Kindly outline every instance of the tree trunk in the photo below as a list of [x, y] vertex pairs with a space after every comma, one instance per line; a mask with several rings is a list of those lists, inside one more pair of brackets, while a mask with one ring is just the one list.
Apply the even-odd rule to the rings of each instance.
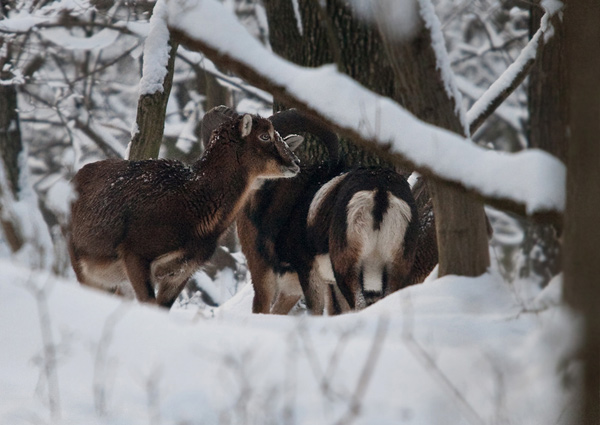
[[[5, 187], [0, 186], [0, 199], [10, 197], [18, 199], [19, 192], [20, 188], [19, 183], [19, 156], [22, 152], [23, 148], [20, 131], [19, 117], [17, 110], [17, 94], [15, 85], [9, 84], [5, 85], [0, 85], [0, 160], [2, 163], [0, 170], [4, 170], [5, 176], [0, 178], [5, 179], [7, 184]], [[8, 219], [3, 212], [3, 206], [0, 202], [0, 222], [7, 242], [12, 252], [16, 252], [23, 246], [24, 242], [23, 236], [16, 221]], [[0, 79], [5, 80], [12, 78], [12, 73], [3, 70], [0, 74]], [[10, 194], [6, 197], [1, 196], [3, 190], [10, 191]], [[1, 62], [0, 66], [4, 66]]]
[[[317, 0], [298, 0], [298, 10], [301, 23], [297, 23], [297, 18], [292, 1], [264, 0], [269, 26], [269, 37], [273, 52], [301, 66], [314, 67], [335, 63], [339, 69], [370, 89], [380, 94], [394, 98], [393, 74], [389, 64], [386, 60], [378, 33], [367, 25], [355, 19], [346, 1], [338, 0], [327, 0], [326, 9], [322, 9]], [[342, 138], [340, 146], [340, 156], [348, 164], [378, 165], [385, 163], [382, 159], [359, 147], [348, 140]], [[326, 157], [326, 151], [321, 144], [309, 138], [299, 149], [298, 153], [301, 159], [321, 160]], [[283, 106], [276, 103], [275, 110], [280, 110]], [[303, 30], [300, 34], [299, 24]]]
[[600, 223], [598, 219], [600, 208], [600, 50], [600, 3], [596, 0], [583, 0], [577, 3], [569, 2], [566, 7], [564, 19], [567, 80], [566, 98], [568, 111], [567, 156], [567, 199], [564, 234], [564, 292], [566, 301], [582, 313], [584, 320], [584, 344], [582, 353], [584, 360], [583, 415], [573, 423], [595, 425], [600, 424], [600, 317], [599, 313], [600, 287], [600, 262], [598, 258], [598, 248], [600, 244]]
[[129, 160], [137, 160], [153, 158], [157, 158], [163, 137], [167, 105], [171, 89], [174, 72], [174, 64], [177, 47], [176, 43], [169, 41], [170, 49], [169, 55], [168, 68], [163, 85], [164, 90], [161, 92], [158, 91], [152, 94], [139, 96], [136, 121], [137, 130], [132, 139], [129, 155]]
[[[562, 20], [557, 14], [551, 20], [555, 32], [543, 49], [539, 49], [538, 54], [530, 73], [528, 91], [529, 133], [529, 146], [547, 151], [566, 163], [566, 134], [567, 114], [566, 105], [564, 47], [564, 30]], [[528, 222], [525, 225], [525, 239], [522, 246], [524, 258], [524, 262], [519, 275], [539, 278], [542, 285], [546, 285], [550, 279], [561, 271], [561, 247], [556, 230], [551, 225]], [[539, 28], [541, 19], [545, 12], [540, 4], [530, 6], [530, 36], [534, 35]]]

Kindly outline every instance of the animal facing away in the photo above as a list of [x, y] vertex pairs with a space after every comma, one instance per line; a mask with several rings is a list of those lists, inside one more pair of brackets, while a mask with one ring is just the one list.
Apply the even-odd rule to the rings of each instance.
[[[304, 294], [309, 310], [315, 314], [322, 314], [325, 310], [331, 314], [362, 308], [389, 293], [414, 282], [407, 277], [413, 262], [418, 217], [408, 183], [402, 176], [392, 171], [381, 168], [353, 170], [339, 177], [340, 172], [349, 170], [339, 160], [337, 136], [323, 124], [297, 111], [289, 110], [270, 117], [276, 129], [283, 135], [306, 131], [320, 138], [329, 153], [329, 163], [317, 164], [302, 164], [301, 171], [292, 179], [265, 182], [254, 190], [237, 222], [238, 232], [243, 251], [247, 259], [255, 292], [252, 309], [256, 313], [286, 314]], [[206, 115], [227, 114], [227, 109], [220, 106]]]
[[299, 169], [299, 161], [268, 120], [257, 116], [236, 114], [225, 120], [212, 132], [204, 154], [199, 160], [189, 166], [177, 161], [163, 159], [136, 161], [109, 159], [86, 165], [74, 176], [73, 183], [78, 196], [72, 205], [70, 227], [67, 232], [69, 250], [73, 267], [79, 281], [83, 284], [136, 297], [140, 302], [156, 303], [165, 307], [171, 306], [192, 274], [213, 254], [219, 238], [235, 219], [257, 181], [295, 176]]
[[331, 314], [362, 309], [389, 294], [411, 284], [411, 272], [415, 254], [418, 230], [418, 211], [409, 185], [404, 177], [392, 170], [379, 167], [354, 169], [331, 180], [321, 187], [312, 200], [307, 217], [307, 231], [309, 243], [314, 256], [309, 277], [310, 286], [313, 309], [318, 310], [323, 308]]

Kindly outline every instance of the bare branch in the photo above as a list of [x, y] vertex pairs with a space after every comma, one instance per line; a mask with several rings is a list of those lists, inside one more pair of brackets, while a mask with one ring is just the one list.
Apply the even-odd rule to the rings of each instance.
[[442, 388], [446, 390], [456, 401], [464, 415], [471, 424], [482, 425], [486, 423], [483, 419], [466, 399], [461, 392], [443, 372], [437, 365], [434, 360], [420, 344], [416, 340], [413, 335], [414, 315], [412, 300], [409, 292], [403, 300], [403, 313], [404, 319], [402, 333], [402, 338], [406, 343], [407, 347], [417, 361], [435, 378]]
[[505, 72], [498, 78], [471, 108], [467, 114], [471, 135], [475, 132], [488, 117], [492, 115], [495, 111], [506, 99], [524, 80], [531, 70], [535, 61], [539, 51], [544, 45], [542, 38], [546, 31], [541, 27], [532, 38], [527, 45], [521, 52], [515, 62], [509, 66]]
[[388, 319], [382, 316], [378, 322], [373, 343], [361, 372], [347, 412], [344, 416], [337, 421], [335, 425], [347, 425], [352, 423], [357, 417], [360, 412], [361, 404], [376, 365], [378, 359], [381, 352], [387, 331], [388, 323]]
[[52, 333], [51, 320], [48, 303], [48, 283], [41, 287], [37, 287], [36, 283], [31, 280], [27, 282], [27, 288], [31, 291], [35, 298], [37, 307], [42, 340], [42, 365], [43, 375], [46, 381], [49, 407], [52, 420], [55, 421], [61, 418], [61, 411], [60, 390], [57, 369], [57, 348]]
[[107, 158], [122, 158], [122, 155], [118, 152], [108, 143], [96, 132], [88, 125], [84, 123], [78, 119], [75, 119], [75, 127], [80, 130], [97, 145]]

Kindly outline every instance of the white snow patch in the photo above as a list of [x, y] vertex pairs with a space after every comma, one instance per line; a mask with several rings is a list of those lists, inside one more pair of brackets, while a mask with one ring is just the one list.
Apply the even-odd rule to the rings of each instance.
[[541, 5], [545, 10], [547, 14], [552, 15], [560, 11], [564, 8], [564, 3], [560, 0], [542, 0]]
[[168, 43], [169, 39], [169, 32], [166, 21], [167, 17], [167, 7], [164, 0], [158, 0], [154, 7], [152, 16], [150, 20], [150, 30], [144, 45], [143, 75], [139, 85], [139, 95], [150, 95], [155, 93], [164, 91], [163, 83], [167, 73], [170, 48]]
[[517, 58], [472, 106], [467, 113], [467, 122], [470, 124], [478, 117], [486, 111], [493, 100], [499, 97], [501, 93], [507, 89], [514, 81], [516, 76], [521, 72], [525, 65], [530, 61], [535, 59], [540, 38], [544, 31], [540, 28], [521, 52]]
[[34, 16], [27, 14], [20, 14], [14, 17], [6, 18], [0, 21], [0, 31], [9, 33], [12, 32], [17, 33], [26, 32], [30, 30], [37, 25], [49, 21], [50, 19], [46, 17], [42, 17]]
[[449, 98], [454, 99], [455, 105], [455, 113], [459, 118], [466, 135], [470, 136], [468, 123], [463, 106], [462, 97], [456, 83], [454, 74], [451, 67], [450, 59], [447, 52], [443, 33], [441, 28], [441, 24], [436, 14], [431, 0], [418, 0], [420, 7], [420, 14], [426, 26], [430, 31], [432, 42], [432, 47], [435, 51], [437, 67], [440, 71], [442, 80], [447, 94]]
[[299, 7], [298, 0], [291, 0], [293, 8], [297, 26], [299, 34], [302, 36], [303, 34], [303, 26], [302, 19]]
[[[508, 285], [492, 273], [476, 278], [449, 276], [399, 291], [359, 313], [333, 317], [251, 315], [252, 286], [248, 284], [210, 318], [128, 302], [44, 273], [37, 273], [0, 258], [0, 332], [2, 343], [0, 354], [0, 423], [13, 424], [26, 423], [32, 418], [59, 424], [148, 424], [152, 416], [164, 424], [217, 423], [228, 417], [228, 423], [286, 423], [287, 419], [298, 425], [336, 422], [346, 415], [377, 335], [381, 331], [381, 351], [373, 359], [372, 373], [368, 373], [355, 424], [396, 424], [404, 419], [415, 425], [450, 423], [465, 424], [475, 415], [484, 423], [567, 424], [563, 411], [572, 409], [575, 386], [564, 387], [565, 372], [559, 365], [569, 364], [568, 372], [576, 374], [579, 365], [572, 351], [578, 332], [578, 321], [565, 308], [551, 302], [539, 311], [528, 313], [514, 298]], [[60, 419], [50, 421], [49, 397], [59, 400]], [[560, 277], [544, 295], [548, 299], [557, 300]]]
[[367, 21], [375, 23], [379, 26], [379, 30], [384, 32], [386, 36], [394, 40], [399, 41], [409, 39], [414, 36], [421, 26], [418, 7], [418, 0], [404, 0], [400, 2], [396, 0], [350, 0], [359, 16]]

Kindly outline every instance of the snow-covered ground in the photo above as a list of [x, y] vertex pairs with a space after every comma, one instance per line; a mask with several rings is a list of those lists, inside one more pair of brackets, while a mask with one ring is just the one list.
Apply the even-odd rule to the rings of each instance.
[[32, 272], [7, 259], [0, 260], [0, 425], [36, 424], [318, 424], [565, 424], [574, 406], [572, 390], [567, 385], [578, 374], [578, 364], [570, 361], [577, 322], [560, 304], [561, 282], [557, 277], [545, 290], [533, 290], [526, 282], [506, 283], [492, 272], [479, 278], [443, 277], [397, 292], [362, 312], [333, 317], [251, 315], [252, 286], [248, 284], [220, 308], [212, 310], [174, 308], [170, 312], [113, 297], [43, 273]]

